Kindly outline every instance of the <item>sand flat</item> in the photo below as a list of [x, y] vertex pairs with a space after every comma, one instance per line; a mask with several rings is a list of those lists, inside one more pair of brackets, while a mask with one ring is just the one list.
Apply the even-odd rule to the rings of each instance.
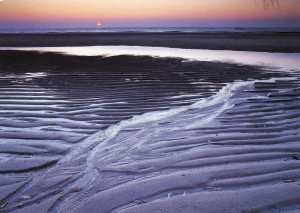
[[298, 70], [287, 72], [256, 66], [215, 62], [187, 61], [176, 58], [156, 58], [145, 56], [76, 56], [29, 51], [0, 51], [0, 136], [1, 166], [7, 170], [0, 170], [1, 188], [8, 191], [2, 195], [1, 205], [4, 212], [28, 212], [37, 210], [53, 212], [147, 212], [151, 211], [176, 212], [199, 212], [207, 209], [211, 212], [225, 211], [229, 212], [287, 210], [295, 211], [299, 209], [300, 146], [299, 93], [300, 75]]

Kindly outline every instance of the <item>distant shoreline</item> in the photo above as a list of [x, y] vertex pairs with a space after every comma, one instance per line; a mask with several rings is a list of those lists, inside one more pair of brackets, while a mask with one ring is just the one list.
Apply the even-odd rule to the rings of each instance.
[[244, 51], [271, 52], [296, 53], [300, 53], [300, 32], [253, 32], [249, 33], [241, 32], [81, 32], [74, 33], [70, 32], [71, 33], [0, 33], [0, 47], [51, 47], [74, 46], [95, 46], [99, 45], [103, 46], [114, 45], [139, 46], [166, 47], [174, 48], [195, 49], [227, 50]]

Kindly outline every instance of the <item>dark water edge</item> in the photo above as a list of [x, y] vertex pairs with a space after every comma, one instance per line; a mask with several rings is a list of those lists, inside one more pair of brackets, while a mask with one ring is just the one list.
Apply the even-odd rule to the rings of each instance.
[[161, 27], [157, 28], [153, 27], [146, 28], [140, 27], [137, 28], [133, 27], [124, 28], [94, 27], [89, 28], [26, 28], [22, 29], [6, 28], [0, 29], [0, 33], [74, 33], [79, 32], [83, 33], [98, 32], [199, 32], [206, 33], [229, 32], [252, 33], [263, 33], [261, 32], [267, 33], [286, 32], [290, 33], [295, 32], [300, 32], [300, 27], [279, 27], [275, 28], [269, 27], [214, 27]]
[[257, 32], [250, 33], [248, 32], [166, 32], [83, 32], [65, 33], [27, 33], [23, 34], [17, 33], [0, 33], [0, 47], [80, 47], [103, 46], [131, 46], [154, 47], [162, 47], [186, 49], [219, 50], [250, 51], [259, 52], [286, 53], [300, 53], [300, 32], [279, 32], [275, 33]]
[[276, 209], [298, 209], [300, 200], [299, 180], [300, 172], [299, 155], [300, 151], [299, 72], [282, 72], [267, 70], [261, 67], [221, 63], [183, 61], [179, 59], [130, 56], [98, 57], [70, 56], [48, 53], [13, 51], [0, 51], [0, 150], [1, 154], [0, 173], [1, 205], [4, 212], [18, 211], [83, 212], [106, 212], [123, 210], [128, 212], [179, 211], [197, 212], [205, 210], [212, 212], [226, 209], [234, 211], [260, 211]]

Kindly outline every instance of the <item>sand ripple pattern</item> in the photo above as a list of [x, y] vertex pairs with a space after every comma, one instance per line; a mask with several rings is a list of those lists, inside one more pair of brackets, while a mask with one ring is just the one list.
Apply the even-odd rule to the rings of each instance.
[[298, 210], [300, 200], [299, 179], [300, 171], [300, 130], [300, 98], [300, 76], [298, 72], [282, 73], [249, 66], [203, 62], [183, 62], [179, 59], [165, 59], [144, 57], [121, 56], [108, 58], [96, 57], [80, 57], [7, 51], [1, 53], [0, 65], [1, 75], [0, 95], [1, 175], [1, 207], [3, 211], [30, 212], [34, 211], [67, 212], [208, 212], [226, 212], [288, 210]]

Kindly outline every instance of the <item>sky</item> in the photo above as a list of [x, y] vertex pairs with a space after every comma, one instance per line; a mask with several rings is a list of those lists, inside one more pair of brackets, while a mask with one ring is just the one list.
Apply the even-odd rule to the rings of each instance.
[[262, 0], [0, 0], [0, 28], [24, 28], [47, 27], [96, 27], [97, 23], [101, 23], [101, 27], [295, 27], [300, 26], [300, 0], [279, 0], [279, 7], [276, 6], [267, 8], [263, 6]]

